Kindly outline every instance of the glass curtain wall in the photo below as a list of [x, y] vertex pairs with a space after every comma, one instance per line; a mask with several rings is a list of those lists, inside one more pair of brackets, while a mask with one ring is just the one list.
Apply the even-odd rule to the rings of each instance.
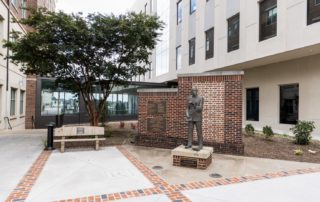
[[41, 99], [41, 116], [51, 116], [63, 114], [67, 115], [74, 114], [78, 114], [79, 112], [79, 94], [77, 93], [71, 92], [60, 87], [55, 87], [54, 82], [53, 80], [42, 80]]

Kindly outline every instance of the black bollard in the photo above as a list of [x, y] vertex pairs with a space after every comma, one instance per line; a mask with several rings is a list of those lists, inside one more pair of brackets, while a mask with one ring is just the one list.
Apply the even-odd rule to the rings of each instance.
[[47, 127], [48, 131], [47, 129], [47, 148], [46, 146], [45, 150], [54, 150], [53, 144], [54, 130], [55, 124], [52, 122], [48, 124]]

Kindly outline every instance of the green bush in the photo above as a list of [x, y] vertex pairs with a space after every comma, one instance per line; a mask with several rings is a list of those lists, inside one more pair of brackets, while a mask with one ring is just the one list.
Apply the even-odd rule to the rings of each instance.
[[245, 131], [247, 135], [254, 135], [254, 131], [255, 131], [254, 127], [250, 124], [247, 124], [245, 127]]
[[273, 135], [274, 137], [274, 133], [271, 127], [269, 126], [264, 126], [263, 129], [263, 133], [267, 139], [272, 137]]
[[311, 134], [315, 128], [314, 123], [315, 122], [303, 121], [298, 121], [298, 122], [294, 127], [290, 129], [293, 133], [295, 136], [295, 143], [301, 145], [305, 145], [309, 144], [310, 141], [312, 137], [311, 138]]

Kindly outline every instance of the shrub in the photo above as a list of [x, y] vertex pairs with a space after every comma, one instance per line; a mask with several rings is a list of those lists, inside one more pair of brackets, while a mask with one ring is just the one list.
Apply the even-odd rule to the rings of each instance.
[[271, 127], [269, 126], [264, 126], [263, 129], [263, 133], [267, 139], [272, 137], [273, 135], [274, 137], [274, 133]]
[[112, 137], [112, 132], [109, 130], [105, 130], [105, 137], [108, 138]]
[[254, 131], [255, 131], [254, 127], [250, 124], [247, 124], [245, 127], [245, 131], [247, 135], [254, 135]]
[[290, 129], [293, 133], [295, 136], [295, 143], [301, 145], [305, 145], [309, 144], [310, 141], [312, 137], [311, 138], [311, 134], [315, 128], [314, 123], [315, 122], [303, 121], [298, 121], [298, 122], [294, 127]]

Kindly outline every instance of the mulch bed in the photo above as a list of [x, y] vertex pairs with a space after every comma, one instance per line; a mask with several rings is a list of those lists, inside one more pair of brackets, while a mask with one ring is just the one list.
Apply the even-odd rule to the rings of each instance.
[[[248, 135], [243, 135], [243, 139], [245, 148], [244, 156], [274, 159], [304, 162], [316, 163], [320, 163], [320, 141], [313, 141], [308, 145], [299, 145], [293, 144], [294, 140], [292, 137], [276, 136], [272, 137], [271, 139], [267, 139], [261, 135], [257, 134], [252, 136]], [[136, 130], [126, 128], [122, 129], [118, 128], [108, 128], [107, 131], [106, 141], [100, 141], [100, 146], [102, 147], [107, 146], [127, 144], [132, 142], [137, 132]], [[94, 148], [95, 142], [70, 142], [66, 144], [66, 149], [70, 148], [85, 147], [90, 147]], [[304, 152], [301, 156], [295, 155], [294, 150], [298, 150], [296, 149], [300, 149]], [[55, 147], [59, 149], [60, 147], [60, 143], [55, 143]], [[317, 151], [317, 154], [312, 154], [307, 150]]]
[[[285, 160], [303, 162], [320, 163], [320, 141], [313, 141], [308, 145], [302, 146], [304, 145], [298, 145], [294, 144], [294, 139], [289, 137], [274, 136], [269, 140], [264, 137], [265, 136], [259, 135], [255, 135], [251, 136], [245, 135], [243, 139], [245, 146], [245, 156], [254, 157]], [[298, 150], [296, 149], [300, 149], [304, 152], [301, 156], [295, 155], [294, 150]], [[317, 151], [317, 154], [312, 154], [307, 150]]]

